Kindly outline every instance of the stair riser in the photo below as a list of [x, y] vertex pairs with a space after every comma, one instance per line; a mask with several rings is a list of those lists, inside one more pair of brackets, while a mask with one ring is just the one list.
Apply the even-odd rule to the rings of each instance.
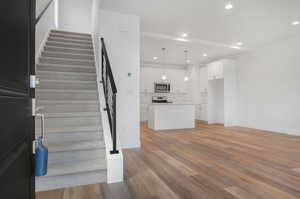
[[104, 159], [105, 157], [105, 149], [98, 149], [96, 150], [79, 151], [65, 152], [61, 152], [51, 153], [49, 154], [48, 163], [51, 164], [56, 163], [75, 162], [79, 162], [96, 159]]
[[37, 65], [37, 69], [38, 71], [42, 71], [65, 72], [81, 73], [89, 73], [97, 75], [96, 74], [96, 70], [93, 66], [91, 67], [72, 67], [68, 66], [66, 67], [60, 66], [46, 65], [42, 64], [44, 65]]
[[59, 42], [65, 43], [76, 44], [88, 45], [92, 45], [92, 42], [90, 41], [77, 40], [65, 38], [54, 37], [50, 37], [49, 36], [48, 41]]
[[[92, 133], [85, 132], [81, 133], [48, 133], [48, 131], [45, 139], [45, 143], [46, 147], [49, 143], [60, 143], [62, 144], [68, 142], [80, 142], [89, 141], [93, 140], [94, 141], [98, 140], [99, 142], [103, 142], [103, 139], [102, 132]], [[39, 131], [37, 134], [36, 132], [36, 137], [42, 136], [41, 135]], [[73, 134], [75, 135], [72, 135]]]
[[89, 150], [96, 149], [103, 149], [104, 147], [104, 142], [101, 140], [94, 140], [96, 141], [83, 142], [83, 141], [74, 145], [74, 143], [70, 144], [67, 142], [63, 144], [57, 143], [54, 145], [50, 143], [50, 144], [48, 143], [47, 145], [49, 152], [58, 152], [75, 151]]
[[[55, 133], [53, 134], [60, 133], [74, 133], [87, 132], [91, 133], [92, 132], [101, 132], [102, 130], [102, 126], [91, 126], [89, 127], [78, 127], [64, 128], [60, 128], [52, 129], [48, 128], [47, 130], [47, 134], [48, 134]], [[36, 129], [36, 134], [41, 134], [41, 129], [39, 128]]]
[[[100, 117], [75, 117], [71, 118], [46, 118], [45, 124], [45, 128], [60, 128], [65, 127], [90, 126], [101, 126], [100, 119]], [[36, 120], [36, 128], [40, 128], [40, 121], [38, 120]]]
[[44, 113], [68, 113], [85, 112], [92, 112], [99, 111], [99, 107], [98, 104], [74, 104], [52, 105], [46, 104], [46, 105], [42, 103], [38, 103], [38, 106], [40, 106], [44, 107], [43, 110]]
[[71, 36], [75, 36], [82, 37], [91, 38], [91, 34], [81, 33], [73, 32], [65, 31], [55, 30], [51, 30], [51, 32], [49, 33], [54, 34], [59, 34]]
[[62, 52], [60, 53], [69, 53], [78, 54], [93, 55], [93, 51], [91, 50], [84, 50], [78, 49], [66, 48], [62, 48], [51, 46], [47, 46], [43, 49], [46, 51], [54, 52], [58, 53]]
[[72, 187], [77, 186], [83, 185], [94, 184], [102, 183], [107, 181], [107, 175], [106, 170], [101, 171], [101, 170], [98, 171], [90, 172], [74, 174], [70, 175], [58, 176], [53, 176], [38, 178], [36, 180], [36, 192], [51, 190], [62, 188]]
[[69, 91], [63, 92], [59, 92], [49, 91], [47, 92], [43, 91], [39, 91], [41, 92], [36, 92], [36, 95], [37, 99], [42, 100], [97, 100], [97, 92], [89, 93], [83, 92], [85, 93], [75, 92], [67, 92]]
[[47, 176], [57, 176], [74, 174], [82, 172], [89, 172], [97, 170], [101, 170], [106, 169], [106, 164], [104, 160], [102, 159], [95, 159], [93, 160], [92, 160], [84, 162], [71, 163], [55, 164], [49, 164], [49, 168], [48, 171]]
[[[73, 142], [87, 141], [94, 140], [103, 140], [102, 132], [82, 132], [76, 133], [72, 132], [74, 133], [47, 133], [46, 139], [46, 143], [52, 143]], [[39, 134], [36, 135], [39, 136]]]
[[[39, 73], [39, 70], [37, 76], [37, 77], [41, 79], [52, 80], [67, 80], [74, 81], [78, 80], [79, 81], [96, 81], [96, 75], [92, 75], [94, 73], [91, 73], [91, 75], [84, 74], [80, 74], [79, 72], [81, 71], [73, 71], [74, 72], [78, 72], [78, 73], [78, 75], [74, 74], [70, 75], [59, 73], [49, 73], [45, 72], [43, 73]], [[66, 71], [64, 72], [71, 72], [71, 71], [67, 71], [67, 69], [65, 69]], [[65, 71], [60, 71], [63, 72]]]
[[[102, 133], [100, 130], [99, 132], [95, 132], [89, 133], [91, 132], [69, 133], [47, 133], [45, 139], [45, 143], [46, 147], [49, 143], [56, 143], [60, 144], [74, 142], [84, 142], [93, 140], [94, 141], [99, 141], [99, 143], [101, 143], [103, 142], [103, 138]], [[40, 136], [40, 132], [36, 134], [36, 138]], [[98, 146], [97, 148], [99, 148]]]
[[92, 45], [77, 45], [65, 43], [60, 43], [50, 42], [46, 42], [47, 47], [48, 46], [57, 47], [70, 48], [81, 49], [92, 50], [92, 48], [93, 50]]
[[78, 54], [59, 53], [55, 53], [47, 51], [43, 51], [45, 52], [42, 52], [42, 57], [51, 58], [60, 58], [69, 59], [73, 59], [77, 60], [77, 59], [81, 60], [90, 61], [94, 61], [94, 56], [90, 56]]
[[64, 65], [68, 65], [72, 66], [70, 65], [86, 66], [93, 66], [96, 64], [92, 61], [88, 61], [74, 60], [68, 59], [70, 60], [61, 59], [45, 58], [40, 58], [39, 62], [43, 64], [57, 64]]
[[62, 39], [69, 39], [81, 41], [92, 42], [92, 38], [90, 37], [83, 37], [72, 35], [73, 36], [67, 35], [54, 33], [50, 33], [49, 37], [57, 38]]
[[75, 90], [79, 89], [79, 90], [83, 89], [88, 90], [96, 90], [97, 88], [96, 82], [88, 83], [69, 83], [53, 82], [41, 81], [41, 82], [38, 86], [38, 88], [43, 89], [70, 89]]

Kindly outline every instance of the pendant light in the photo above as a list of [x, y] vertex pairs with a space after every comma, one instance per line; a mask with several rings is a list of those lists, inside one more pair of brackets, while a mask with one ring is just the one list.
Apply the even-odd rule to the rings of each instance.
[[184, 59], [186, 65], [185, 68], [185, 75], [184, 80], [185, 82], [190, 80], [189, 79], [189, 78], [187, 74], [188, 65], [190, 62], [190, 60], [188, 58], [188, 52], [186, 49], [184, 52], [185, 61]]
[[164, 82], [167, 78], [166, 71], [165, 66], [166, 68], [166, 48], [162, 48], [163, 63], [163, 68], [164, 66], [162, 77], [161, 77]]

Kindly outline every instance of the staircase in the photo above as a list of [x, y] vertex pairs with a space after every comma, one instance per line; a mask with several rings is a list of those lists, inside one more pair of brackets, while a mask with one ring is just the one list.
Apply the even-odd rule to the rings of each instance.
[[[42, 107], [41, 112], [45, 114], [45, 130], [46, 136], [45, 141], [49, 151], [49, 159], [48, 172], [47, 176], [36, 178], [36, 191], [42, 191], [67, 187], [99, 183], [107, 181], [107, 177], [105, 155], [105, 147], [103, 137], [100, 112], [99, 107], [96, 73], [91, 35], [61, 31], [52, 30], [49, 36], [36, 68], [36, 75], [41, 80], [36, 90], [37, 107]], [[41, 131], [39, 118], [36, 118], [36, 135], [38, 136]]]

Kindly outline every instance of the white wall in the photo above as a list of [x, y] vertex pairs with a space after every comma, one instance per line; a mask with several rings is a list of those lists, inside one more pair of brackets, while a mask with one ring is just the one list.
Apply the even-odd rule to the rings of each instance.
[[87, 33], [91, 33], [92, 31], [92, 13], [93, 1], [95, 0], [59, 0], [59, 29], [74, 32]]
[[211, 124], [217, 123], [218, 124], [224, 124], [224, 79], [217, 79], [215, 80], [210, 80], [208, 83], [208, 123]]
[[299, 56], [300, 48], [300, 37], [299, 36], [283, 41], [281, 41], [263, 48], [258, 49], [253, 52], [241, 56], [237, 59], [238, 73], [238, 87], [239, 97], [240, 125], [247, 127], [300, 135], [300, 109], [299, 105], [300, 99], [300, 60]]
[[99, 67], [100, 53], [100, 8], [102, 0], [92, 0], [91, 20], [91, 30], [93, 41], [94, 50], [96, 65], [96, 67]]
[[[45, 41], [47, 41], [46, 40], [51, 29], [55, 29], [55, 5], [53, 1], [49, 7], [40, 20], [36, 26], [35, 48], [35, 53], [36, 59], [38, 58], [40, 54]], [[38, 15], [43, 9], [44, 9], [48, 2], [49, 1], [43, 0], [38, 3], [36, 9]]]
[[112, 68], [115, 78], [118, 91], [117, 98], [117, 131], [123, 148], [129, 148], [140, 147], [140, 128], [139, 101], [140, 95], [139, 97], [140, 65], [140, 17], [101, 10], [99, 17], [100, 21], [100, 34], [104, 37]]
[[237, 79], [237, 67], [235, 61], [226, 59], [228, 60], [226, 60], [221, 61], [223, 62], [224, 84], [224, 126], [228, 127], [229, 126], [237, 126], [238, 124], [238, 100]]

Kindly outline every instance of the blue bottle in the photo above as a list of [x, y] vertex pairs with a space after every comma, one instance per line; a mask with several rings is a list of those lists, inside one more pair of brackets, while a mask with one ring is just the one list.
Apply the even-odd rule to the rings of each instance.
[[42, 138], [38, 138], [37, 142], [36, 140], [35, 158], [35, 176], [45, 176], [47, 174], [48, 158], [48, 150], [43, 144]]

